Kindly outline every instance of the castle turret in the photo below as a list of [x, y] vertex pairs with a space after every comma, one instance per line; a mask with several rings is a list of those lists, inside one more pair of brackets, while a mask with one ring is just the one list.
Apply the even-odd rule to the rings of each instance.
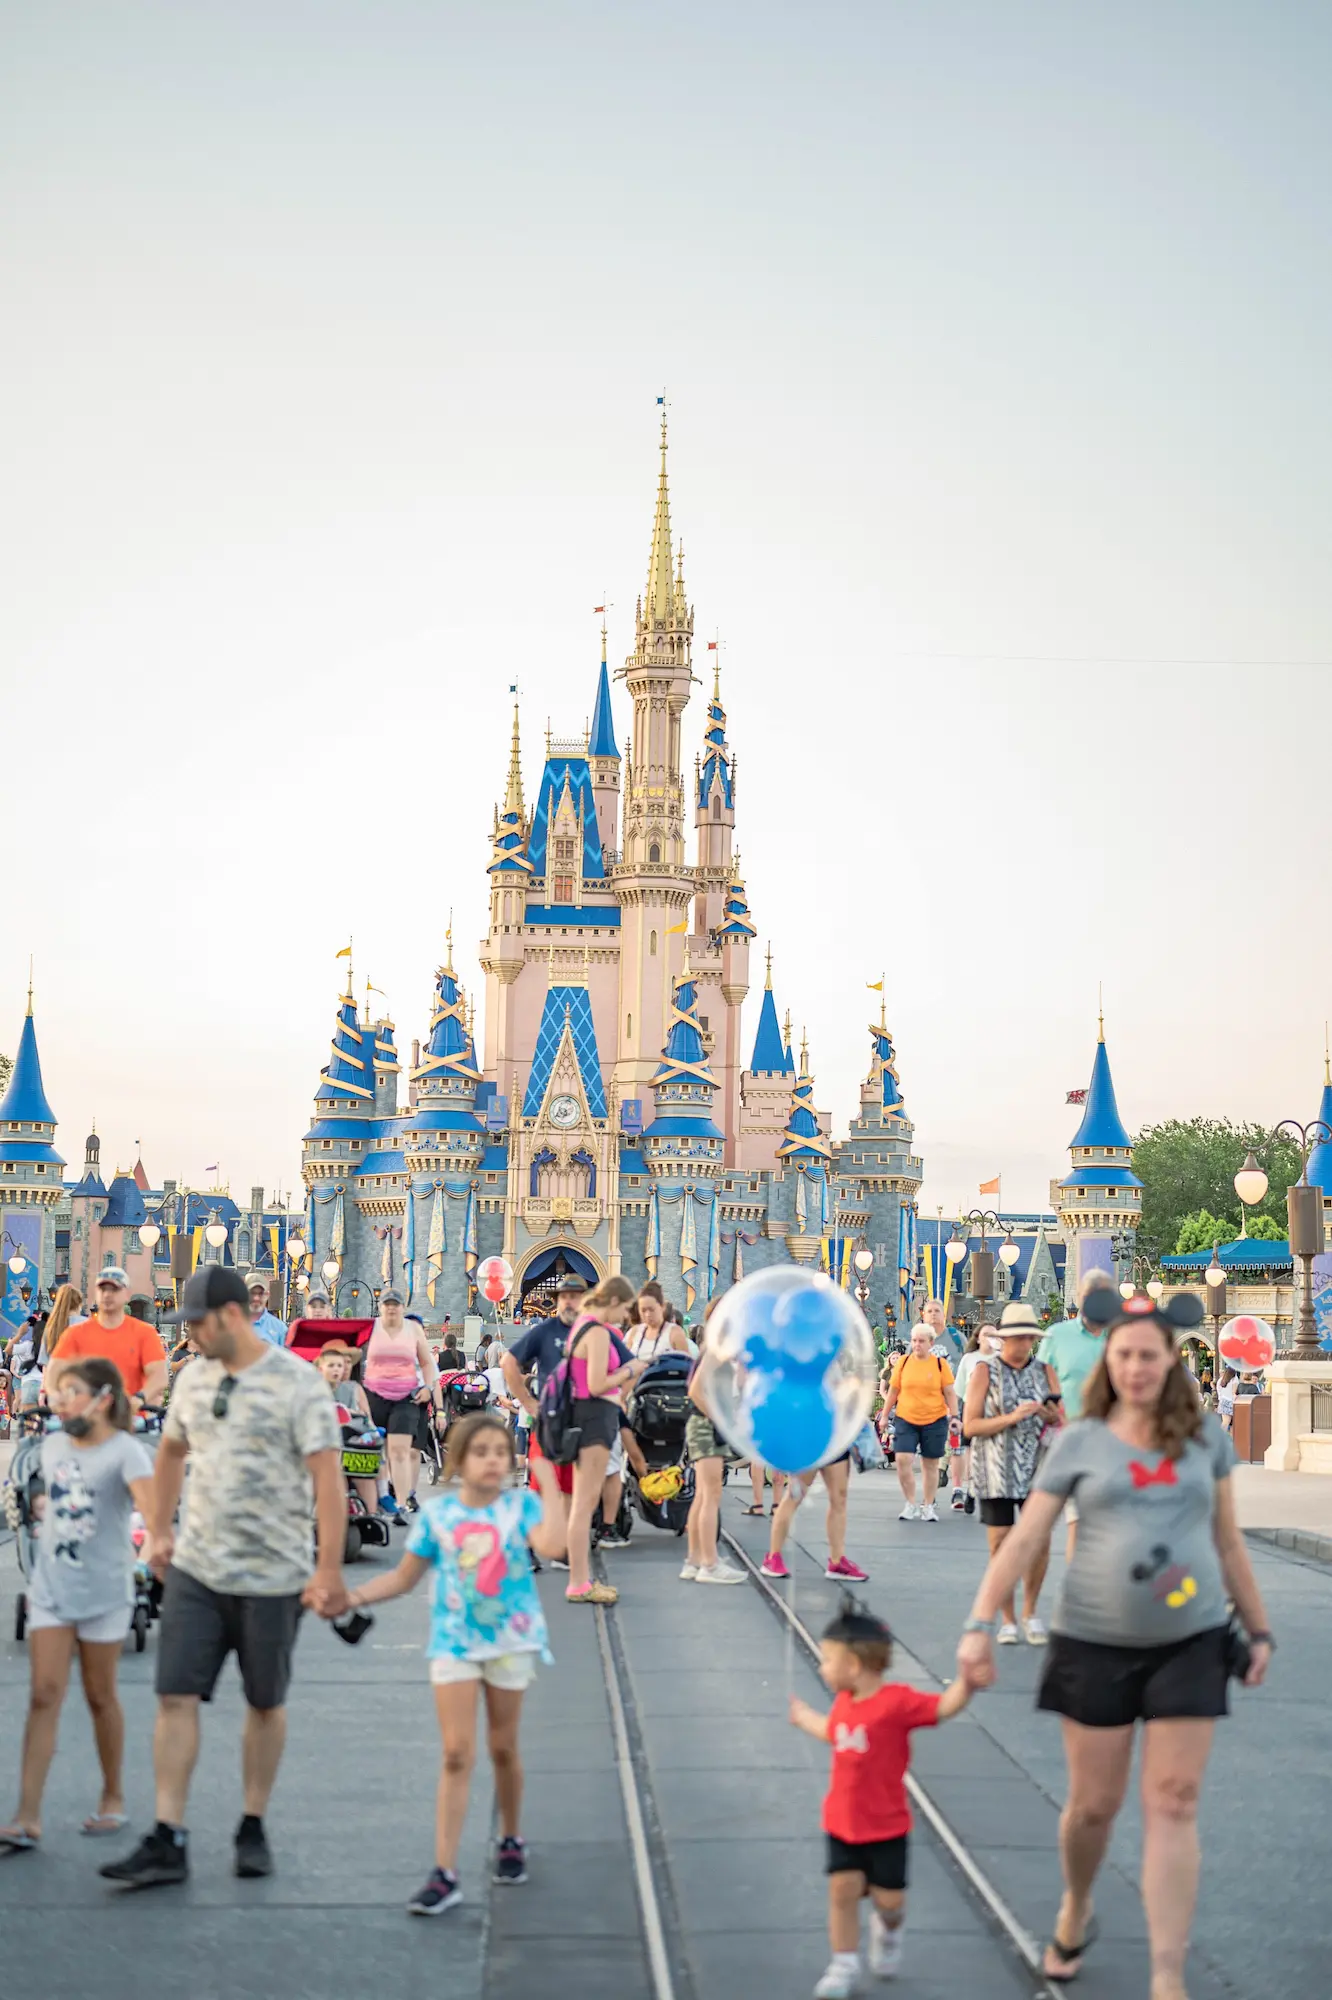
[[685, 593], [682, 563], [673, 564], [667, 471], [667, 433], [662, 415], [660, 469], [646, 592], [637, 607], [635, 647], [623, 670], [634, 705], [629, 767], [624, 774], [623, 858], [614, 871], [614, 887], [622, 909], [616, 1081], [621, 1099], [641, 1098], [650, 1084], [669, 1027], [671, 982], [682, 959], [695, 876], [686, 863], [684, 847], [684, 788], [681, 769], [681, 719], [691, 691], [693, 615]]
[[807, 1043], [802, 1038], [800, 1068], [791, 1091], [788, 1118], [776, 1157], [794, 1177], [792, 1212], [795, 1232], [787, 1236], [787, 1247], [798, 1261], [810, 1261], [818, 1252], [818, 1242], [829, 1225], [832, 1209], [829, 1186], [829, 1172], [832, 1150], [814, 1105], [814, 1078], [809, 1068]]
[[492, 836], [492, 859], [488, 868], [491, 892], [490, 931], [480, 950], [480, 963], [487, 977], [485, 1070], [502, 1095], [512, 1088], [513, 1074], [499, 1075], [501, 1051], [513, 1052], [517, 1042], [514, 1015], [514, 984], [523, 966], [522, 930], [526, 919], [527, 892], [533, 871], [529, 853], [529, 825], [523, 804], [518, 703], [514, 702], [511, 749], [503, 808], [496, 813]]
[[1102, 1016], [1082, 1121], [1070, 1144], [1072, 1171], [1050, 1190], [1069, 1248], [1066, 1270], [1067, 1297], [1076, 1299], [1083, 1276], [1097, 1269], [1116, 1282], [1131, 1268], [1133, 1242], [1141, 1215], [1141, 1183], [1132, 1171], [1132, 1144], [1119, 1112], [1105, 1040]]
[[607, 632], [604, 621], [601, 630], [601, 659], [596, 698], [588, 744], [588, 757], [602, 852], [608, 872], [613, 864], [609, 858], [619, 847], [620, 769], [621, 761], [615, 738], [606, 650]]
[[749, 1067], [740, 1076], [737, 1164], [751, 1171], [769, 1170], [775, 1165], [776, 1152], [784, 1134], [794, 1068], [789, 1049], [784, 1045], [772, 985], [772, 955], [770, 946], [767, 953], [765, 986]]
[[[33, 1015], [32, 988], [29, 984], [27, 1009], [7, 1090], [0, 1104], [0, 1217], [6, 1237], [3, 1314], [14, 1325], [27, 1311], [22, 1295], [25, 1284], [31, 1296], [50, 1285], [55, 1263], [54, 1227], [51, 1212], [61, 1197], [63, 1160], [54, 1147], [56, 1120], [45, 1091]], [[23, 1257], [26, 1267], [17, 1274], [8, 1268], [10, 1257]]]

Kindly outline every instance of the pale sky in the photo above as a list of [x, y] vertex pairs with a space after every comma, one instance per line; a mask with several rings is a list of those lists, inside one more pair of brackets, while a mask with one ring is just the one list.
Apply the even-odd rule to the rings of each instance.
[[523, 688], [526, 782], [536, 785], [545, 723], [581, 728], [592, 702], [602, 593], [619, 662], [647, 568], [658, 390], [670, 395], [672, 502], [700, 639], [720, 628], [749, 902], [840, 1133], [867, 1063], [868, 981], [881, 973], [932, 1211], [1002, 1170], [1006, 1206], [1043, 1203], [1077, 1118], [1063, 1100], [1091, 1069], [1099, 979], [1124, 1117], [1314, 1115], [1332, 992], [1328, 823], [1332, 654], [1332, 313], [1326, 247], [1332, 13], [1320, 2], [803, 4], [222, 0], [0, 3], [1, 664], [9, 829], [0, 888], [0, 1047], [14, 1048], [34, 953], [39, 1037], [62, 1150], [73, 1163], [94, 1112], [111, 1168], [141, 1139], [149, 1173], [291, 1186], [337, 996], [340, 944], [389, 996], [403, 1046], [423, 1031], [451, 905], [465, 979], [486, 923], [490, 815], [506, 769], [509, 682]]

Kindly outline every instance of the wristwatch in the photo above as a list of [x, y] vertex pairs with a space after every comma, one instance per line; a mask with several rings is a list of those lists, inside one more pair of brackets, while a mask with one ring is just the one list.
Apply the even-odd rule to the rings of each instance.
[[972, 1617], [965, 1621], [962, 1629], [963, 1635], [978, 1632], [988, 1635], [992, 1635], [996, 1628], [997, 1620]]
[[1272, 1633], [1268, 1630], [1250, 1631], [1248, 1636], [1251, 1645], [1260, 1643], [1265, 1645], [1272, 1651], [1276, 1651], [1276, 1643]]

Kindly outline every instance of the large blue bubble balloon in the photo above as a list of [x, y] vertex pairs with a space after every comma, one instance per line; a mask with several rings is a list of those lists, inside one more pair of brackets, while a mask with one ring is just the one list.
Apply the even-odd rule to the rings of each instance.
[[877, 1385], [878, 1363], [874, 1340], [865, 1318], [849, 1295], [823, 1275], [785, 1264], [752, 1275], [725, 1293], [707, 1322], [704, 1389], [717, 1426], [738, 1451], [756, 1456], [773, 1469], [789, 1473], [815, 1469], [847, 1451], [869, 1415]]

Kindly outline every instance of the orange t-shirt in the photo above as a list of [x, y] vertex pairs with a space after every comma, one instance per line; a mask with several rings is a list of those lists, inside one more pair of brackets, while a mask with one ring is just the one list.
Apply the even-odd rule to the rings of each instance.
[[915, 1425], [927, 1424], [949, 1414], [943, 1390], [953, 1383], [953, 1375], [948, 1363], [931, 1353], [921, 1358], [909, 1353], [898, 1360], [892, 1378], [892, 1386], [898, 1389], [896, 1412], [906, 1422]]
[[147, 1367], [166, 1358], [162, 1343], [153, 1327], [141, 1320], [127, 1315], [115, 1329], [107, 1328], [94, 1316], [67, 1329], [50, 1358], [54, 1361], [70, 1361], [77, 1358], [104, 1358], [114, 1363], [121, 1373], [126, 1393], [136, 1395], [142, 1393]]

